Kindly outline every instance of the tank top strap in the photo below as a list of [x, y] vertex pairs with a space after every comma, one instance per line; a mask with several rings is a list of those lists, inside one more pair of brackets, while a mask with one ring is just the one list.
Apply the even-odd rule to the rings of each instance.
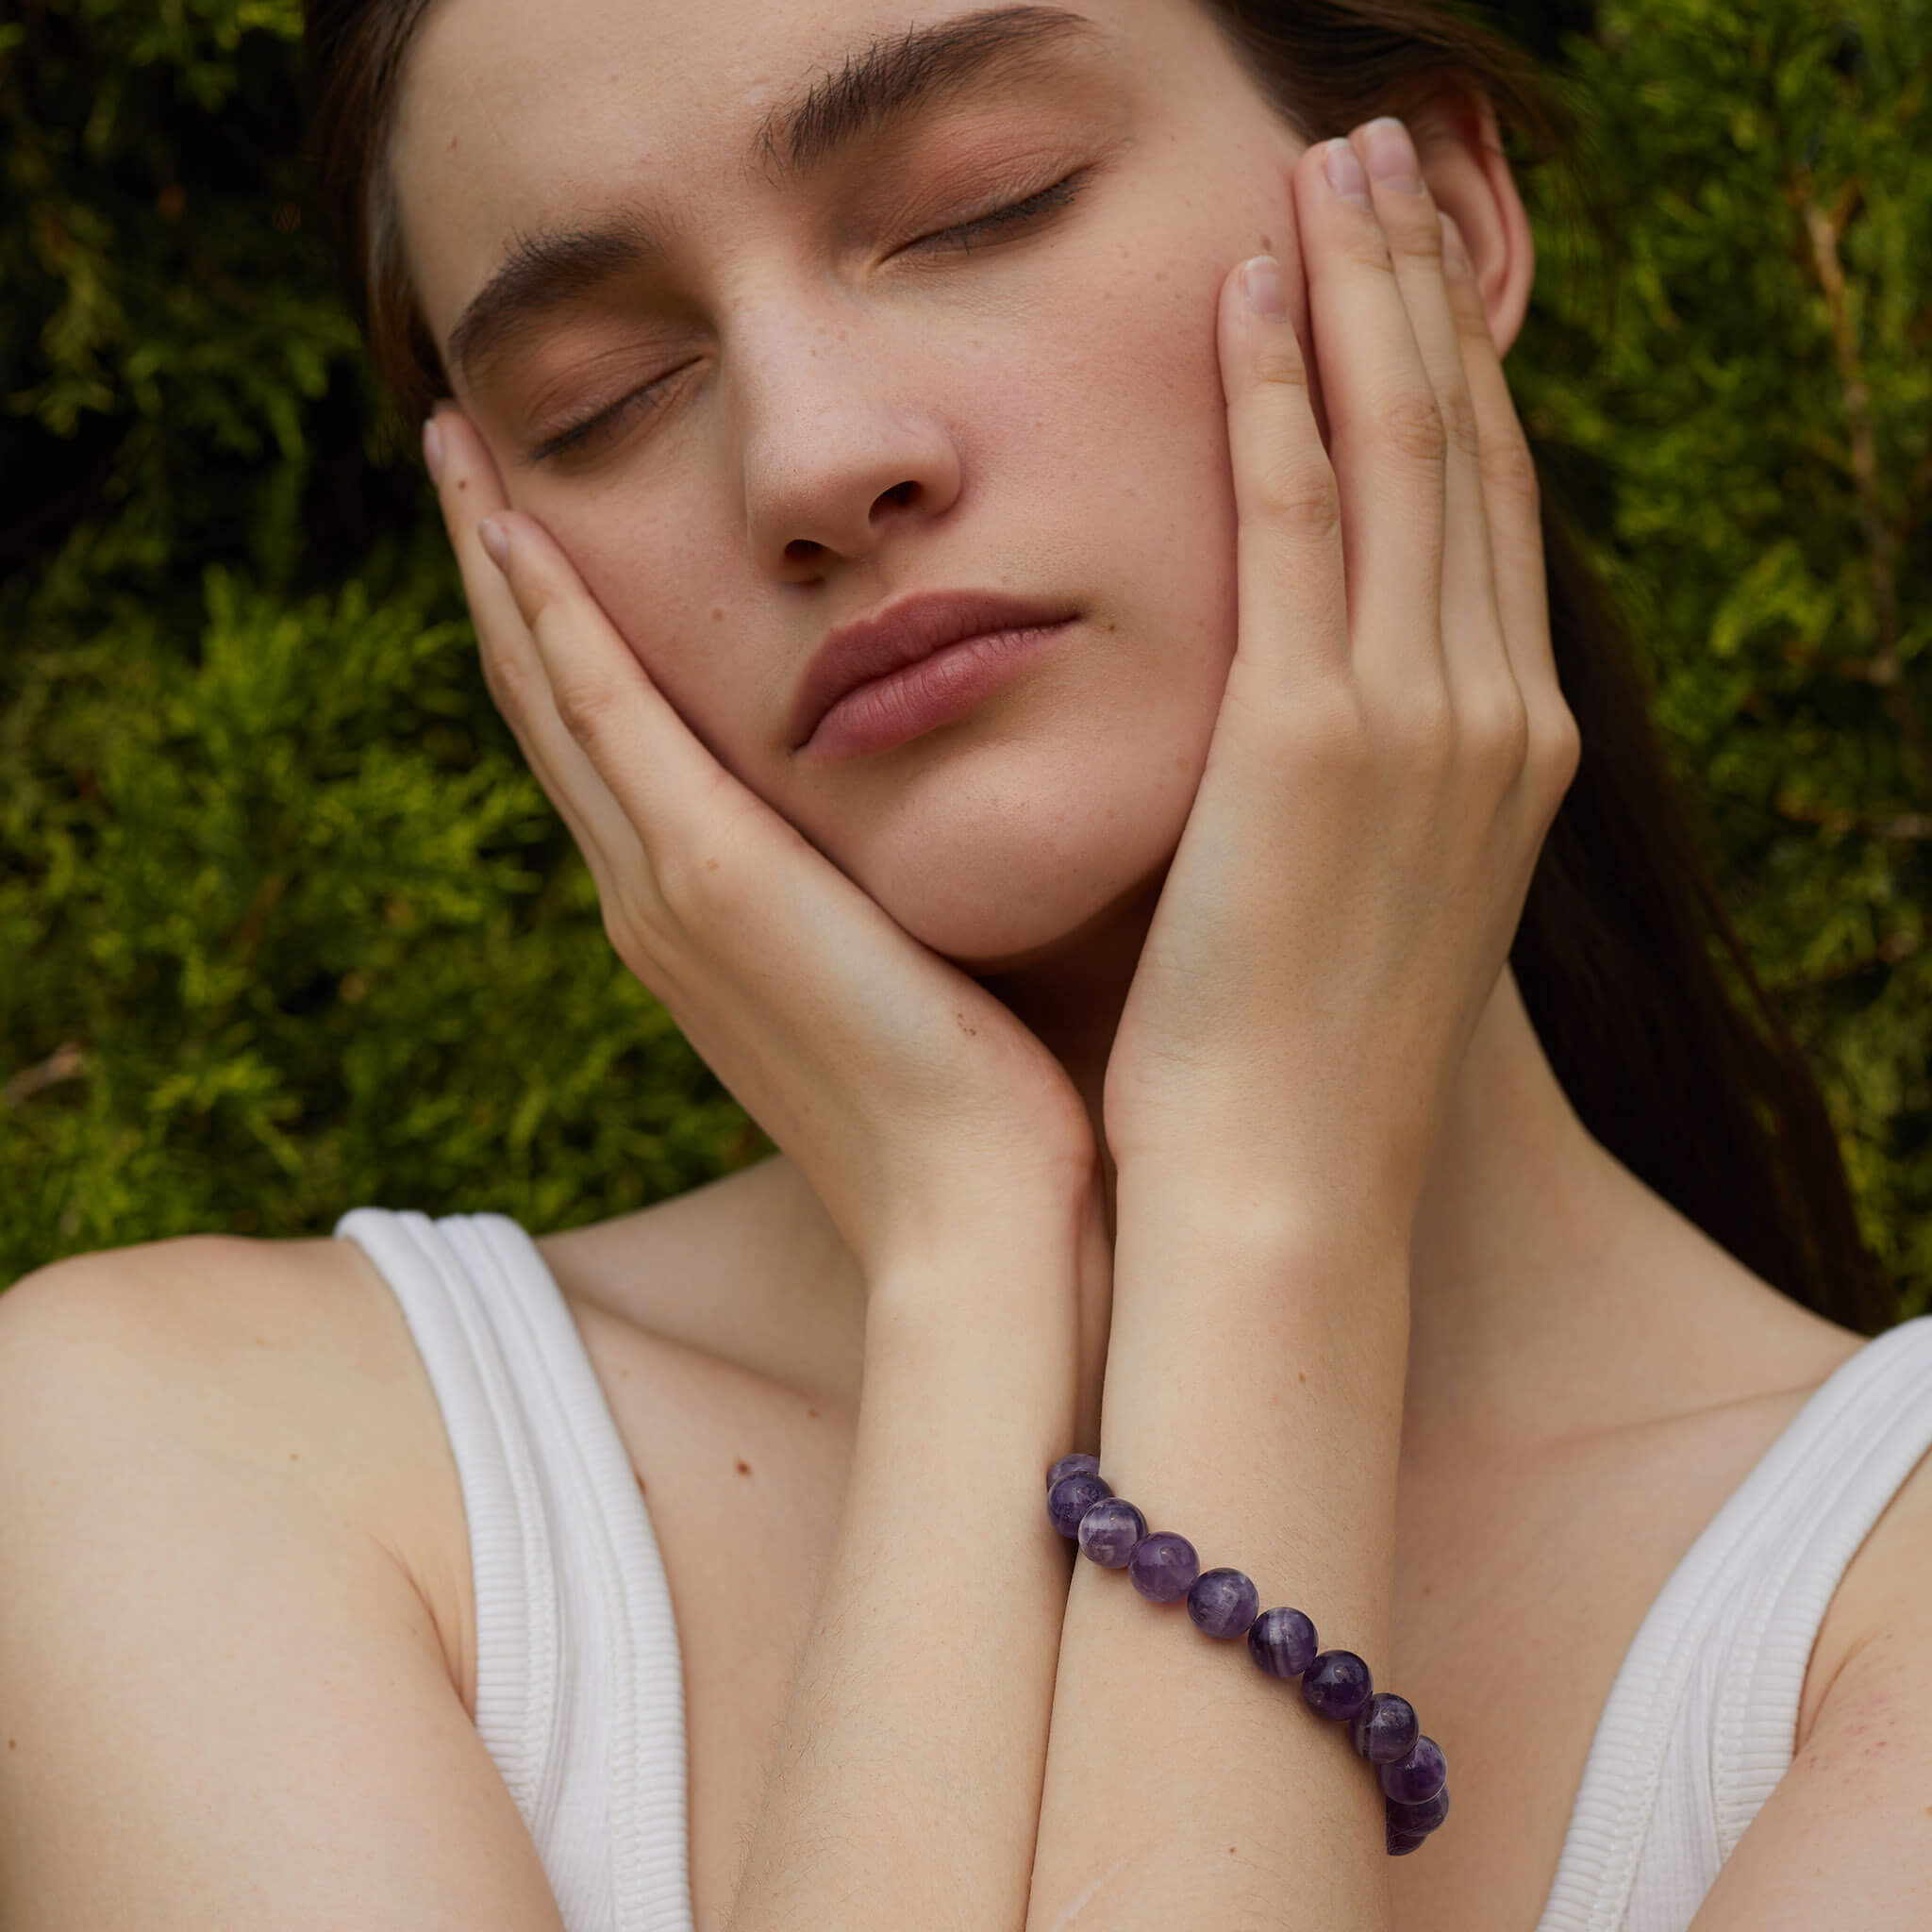
[[1810, 1396], [1691, 1545], [1648, 1610], [1626, 1652], [1598, 1724], [1539, 1932], [1683, 1932], [1728, 1856], [1793, 1759], [1798, 1711], [1807, 1665], [1826, 1607], [1859, 1545], [1932, 1442], [1932, 1315], [1898, 1324], [1848, 1357]]
[[1748, 1585], [1733, 1610], [1732, 1665], [1721, 1683], [1713, 1729], [1712, 1774], [1721, 1857], [1726, 1858], [1793, 1760], [1799, 1707], [1811, 1653], [1826, 1609], [1853, 1558], [1884, 1510], [1932, 1445], [1932, 1315], [1890, 1329], [1846, 1360], [1800, 1411], [1754, 1481], [1761, 1480]]
[[530, 1831], [569, 1932], [690, 1932], [684, 1703], [680, 1657], [669, 1589], [645, 1506], [610, 1410], [558, 1283], [524, 1228], [500, 1214], [442, 1217], [363, 1208], [341, 1216], [335, 1235], [358, 1241], [394, 1291], [441, 1407], [458, 1474], [468, 1525], [476, 1607], [478, 1663], [476, 1727]]

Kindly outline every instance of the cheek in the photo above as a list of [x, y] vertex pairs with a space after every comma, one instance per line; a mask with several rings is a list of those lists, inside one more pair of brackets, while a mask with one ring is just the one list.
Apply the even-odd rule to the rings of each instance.
[[650, 677], [712, 755], [741, 780], [756, 785], [758, 731], [782, 713], [783, 696], [774, 699], [764, 688], [777, 668], [757, 649], [757, 628], [746, 617], [749, 607], [742, 528], [732, 533], [706, 518], [690, 491], [641, 491], [618, 480], [608, 491], [562, 492], [538, 486], [516, 492], [517, 506], [544, 523]]

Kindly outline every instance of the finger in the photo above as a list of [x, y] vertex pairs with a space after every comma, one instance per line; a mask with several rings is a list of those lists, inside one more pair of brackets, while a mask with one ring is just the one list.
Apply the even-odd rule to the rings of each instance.
[[705, 748], [665, 698], [541, 523], [524, 513], [496, 511], [479, 526], [479, 537], [505, 581], [539, 658], [556, 716], [645, 846], [656, 870], [714, 839], [720, 826], [749, 796]]
[[485, 520], [508, 508], [500, 478], [483, 439], [458, 409], [444, 408], [432, 418], [441, 452], [435, 474], [439, 497], [478, 638], [479, 653], [491, 694], [536, 775], [599, 879], [636, 858], [637, 835], [582, 748], [571, 736], [558, 715], [542, 662], [508, 584], [486, 551], [480, 530]]
[[[1348, 139], [1316, 143], [1296, 165], [1294, 188], [1308, 276], [1310, 314], [1340, 487], [1353, 660], [1363, 680], [1415, 696], [1447, 689], [1441, 628], [1444, 488], [1444, 432], [1433, 385], [1421, 354], [1358, 155]], [[1342, 187], [1331, 183], [1330, 165], [1342, 172]]]
[[1264, 255], [1232, 271], [1222, 289], [1218, 336], [1238, 519], [1238, 655], [1270, 672], [1290, 672], [1304, 688], [1310, 671], [1343, 676], [1348, 669], [1349, 635], [1339, 489], [1313, 409], [1309, 372], [1288, 312], [1280, 264]]
[[[1494, 711], [1520, 717], [1522, 702], [1509, 663], [1494, 588], [1494, 571], [1481, 468], [1479, 426], [1463, 360], [1458, 325], [1451, 305], [1444, 229], [1407, 128], [1394, 117], [1381, 117], [1359, 130], [1355, 143], [1368, 170], [1373, 197], [1394, 264], [1396, 280], [1441, 417], [1445, 440], [1441, 596], [1442, 642], [1452, 698], [1462, 715]], [[1465, 280], [1468, 258], [1459, 257]]]
[[1551, 644], [1539, 484], [1534, 462], [1496, 348], [1480, 283], [1471, 275], [1446, 276], [1445, 291], [1460, 341], [1462, 362], [1477, 421], [1485, 508], [1494, 567], [1492, 586], [1507, 648], [1517, 682], [1532, 710], [1560, 700]]

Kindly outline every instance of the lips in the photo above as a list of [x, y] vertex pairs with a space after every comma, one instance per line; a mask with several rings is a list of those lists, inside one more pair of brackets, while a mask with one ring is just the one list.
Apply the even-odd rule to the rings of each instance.
[[807, 667], [788, 721], [791, 749], [802, 750], [834, 705], [864, 684], [882, 678], [968, 639], [1058, 626], [1076, 614], [1071, 608], [989, 592], [936, 591], [909, 594], [830, 632]]

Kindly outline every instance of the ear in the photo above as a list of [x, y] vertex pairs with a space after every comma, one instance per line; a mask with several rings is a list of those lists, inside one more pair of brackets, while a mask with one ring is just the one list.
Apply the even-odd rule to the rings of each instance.
[[1456, 220], [1471, 254], [1499, 358], [1507, 357], [1526, 313], [1535, 275], [1535, 248], [1529, 222], [1503, 149], [1495, 112], [1487, 95], [1472, 84], [1448, 85], [1409, 121], [1425, 178], [1439, 208]]

